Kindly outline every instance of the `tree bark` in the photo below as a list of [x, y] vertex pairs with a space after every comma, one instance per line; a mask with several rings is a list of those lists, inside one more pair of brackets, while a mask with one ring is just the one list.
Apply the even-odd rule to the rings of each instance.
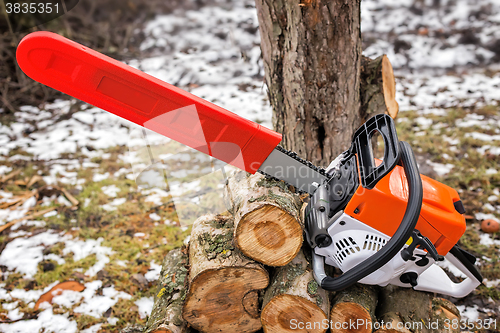
[[405, 333], [420, 332], [424, 333], [431, 332], [451, 332], [456, 333], [460, 332], [460, 328], [454, 329], [449, 325], [447, 325], [447, 318], [450, 324], [454, 319], [460, 321], [460, 313], [451, 302], [438, 298], [434, 299], [432, 294], [424, 292], [416, 292], [411, 289], [397, 287], [391, 285], [382, 289], [380, 296], [379, 305], [377, 312], [379, 322], [383, 323], [376, 333]]
[[300, 332], [326, 332], [328, 323], [329, 301], [328, 292], [318, 286], [313, 277], [312, 270], [302, 251], [287, 265], [277, 269], [274, 276], [270, 287], [266, 290], [263, 300], [263, 308], [261, 316], [263, 328], [265, 333]]
[[303, 238], [303, 229], [300, 214], [300, 210], [302, 203], [298, 195], [291, 192], [288, 186], [283, 182], [267, 179], [260, 174], [256, 174], [248, 177], [245, 172], [240, 172], [230, 179], [229, 187], [232, 194], [232, 212], [235, 218], [235, 232], [234, 237], [236, 246], [240, 249], [243, 254], [261, 263], [271, 266], [283, 266], [290, 262], [296, 255], [302, 246]]
[[162, 268], [158, 282], [155, 297], [153, 309], [146, 326], [144, 333], [157, 333], [161, 332], [170, 333], [184, 333], [189, 331], [188, 326], [182, 316], [182, 307], [187, 292], [188, 258], [187, 248], [171, 250], [166, 256], [163, 262]]
[[349, 147], [352, 134], [361, 125], [360, 110], [360, 73], [361, 51], [360, 16], [360, 0], [351, 1], [343, 0], [324, 1], [320, 0], [256, 0], [261, 38], [261, 46], [266, 75], [265, 79], [269, 90], [269, 98], [274, 111], [273, 122], [275, 130], [283, 134], [282, 145], [318, 166], [326, 166], [338, 155]]
[[182, 311], [184, 319], [194, 328], [202, 332], [255, 332], [261, 328], [258, 298], [258, 290], [266, 288], [269, 282], [269, 277], [267, 272], [261, 265], [246, 257], [233, 245], [233, 218], [228, 215], [209, 215], [198, 218], [193, 225], [190, 241], [189, 260], [191, 268], [189, 276], [190, 286]]
[[361, 63], [361, 85], [360, 89], [361, 95], [361, 110], [360, 114], [363, 122], [375, 114], [386, 113], [390, 115], [393, 119], [397, 116], [399, 110], [399, 106], [395, 98], [396, 85], [392, 66], [386, 54], [375, 59], [371, 59], [363, 56]]
[[[330, 314], [330, 320], [332, 324], [339, 323], [338, 325], [331, 328], [331, 332], [352, 332], [351, 327], [351, 323], [356, 323], [356, 332], [364, 333], [365, 332], [372, 332], [373, 322], [376, 321], [375, 312], [378, 299], [378, 293], [379, 289], [377, 286], [373, 286], [360, 284], [356, 284], [342, 291], [337, 292], [333, 300], [333, 305]], [[342, 326], [343, 322], [349, 324], [346, 328]]]

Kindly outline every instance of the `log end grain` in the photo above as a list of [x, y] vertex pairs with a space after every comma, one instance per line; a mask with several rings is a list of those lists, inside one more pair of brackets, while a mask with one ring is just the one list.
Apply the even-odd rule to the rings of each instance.
[[284, 294], [272, 298], [262, 311], [261, 318], [265, 333], [299, 332], [315, 332], [322, 333], [327, 331], [328, 318], [318, 305], [299, 296]]
[[262, 327], [259, 316], [257, 292], [251, 292], [267, 287], [269, 280], [267, 272], [261, 269], [242, 267], [224, 267], [219, 269], [211, 269], [198, 274], [191, 283], [190, 290], [183, 307], [183, 317], [194, 328], [204, 332], [217, 332], [232, 331], [244, 333], [257, 331]]
[[396, 91], [396, 86], [395, 79], [392, 66], [387, 56], [383, 54], [382, 63], [382, 72], [383, 92], [388, 114], [394, 119], [395, 119], [399, 111], [399, 106], [397, 102], [395, 97]]
[[289, 263], [298, 253], [302, 245], [303, 240], [302, 233], [302, 229], [296, 218], [280, 208], [273, 205], [266, 204], [261, 207], [243, 216], [238, 225], [235, 232], [235, 241], [242, 253], [251, 258], [266, 265], [273, 266], [283, 266]]
[[[363, 333], [367, 333], [372, 332], [372, 319], [370, 314], [368, 310], [364, 307], [357, 303], [349, 302], [342, 303], [338, 303], [333, 306], [330, 313], [330, 321], [333, 323], [337, 323], [341, 324], [331, 329], [335, 332], [352, 332], [351, 323], [356, 323], [356, 332]], [[344, 327], [341, 325], [345, 323], [349, 324]]]

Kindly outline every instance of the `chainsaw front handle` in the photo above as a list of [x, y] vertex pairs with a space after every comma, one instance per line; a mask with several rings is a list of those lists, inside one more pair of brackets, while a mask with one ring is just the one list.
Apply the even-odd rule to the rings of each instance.
[[422, 182], [416, 160], [412, 150], [409, 144], [405, 142], [399, 142], [400, 157], [408, 184], [409, 193], [407, 207], [401, 223], [391, 239], [377, 252], [357, 265], [341, 275], [337, 277], [330, 277], [325, 272], [323, 257], [318, 255], [313, 252], [313, 271], [316, 280], [324, 290], [336, 291], [344, 289], [350, 286], [379, 269], [391, 260], [395, 256], [399, 253], [410, 237], [418, 221], [422, 204], [423, 194]]

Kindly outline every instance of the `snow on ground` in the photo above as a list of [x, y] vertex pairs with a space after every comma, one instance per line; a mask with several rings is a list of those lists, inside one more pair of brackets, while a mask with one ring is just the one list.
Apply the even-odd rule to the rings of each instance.
[[[417, 110], [421, 116], [415, 121], [417, 131], [440, 130], [426, 115], [446, 115], [449, 107], [478, 107], [486, 105], [497, 105], [499, 100], [500, 68], [496, 63], [500, 55], [500, 3], [496, 1], [448, 0], [426, 1], [362, 0], [362, 28], [366, 55], [372, 57], [386, 53], [393, 64], [397, 82], [397, 99], [402, 111]], [[199, 10], [160, 15], [145, 26], [148, 37], [141, 47], [146, 57], [128, 62], [133, 66], [219, 105], [239, 115], [270, 128], [272, 115], [263, 80], [264, 73], [260, 54], [257, 16], [253, 0], [237, 0], [204, 7]], [[70, 185], [82, 190], [91, 185], [77, 173], [81, 168], [92, 170], [92, 182], [103, 182], [125, 175], [127, 179], [134, 179], [154, 161], [139, 158], [146, 150], [146, 140], [134, 125], [100, 109], [66, 100], [45, 105], [43, 109], [31, 106], [22, 107], [15, 115], [16, 121], [9, 126], [0, 125], [0, 161], [11, 162], [26, 160], [44, 161], [50, 168], [48, 173], [38, 171], [47, 185]], [[37, 221], [28, 219], [5, 232], [11, 239], [0, 255], [0, 264], [7, 268], [1, 279], [17, 273], [28, 280], [38, 272], [40, 262], [49, 259], [62, 264], [66, 259], [53, 253], [46, 254], [44, 249], [61, 243], [61, 254], [77, 262], [95, 256], [95, 263], [85, 270], [75, 268], [75, 272], [87, 276], [84, 292], [65, 291], [54, 298], [52, 306], [48, 302], [37, 318], [0, 324], [0, 332], [37, 332], [43, 328], [47, 332], [77, 332], [77, 325], [73, 318], [55, 306], [102, 319], [101, 323], [87, 327], [83, 332], [98, 332], [103, 324], [116, 325], [118, 318], [101, 316], [121, 299], [130, 299], [134, 296], [103, 284], [98, 272], [114, 263], [108, 258], [117, 251], [102, 244], [102, 238], [79, 239], [72, 236], [72, 230], [57, 232], [50, 229], [51, 220], [59, 214], [50, 212]], [[476, 128], [468, 136], [485, 142], [477, 149], [479, 153], [500, 154], [500, 150], [492, 141], [499, 141], [499, 119], [471, 113], [455, 122], [457, 128]], [[10, 320], [21, 319], [20, 302], [33, 305], [53, 284], [41, 290], [14, 289], [9, 292], [0, 283], [0, 297]], [[100, 171], [96, 160], [108, 158], [104, 150], [119, 145], [129, 146], [131, 152], [120, 156], [120, 160], [130, 165], [115, 172]], [[208, 171], [185, 169], [172, 171], [171, 190], [198, 187], [201, 182], [191, 175]], [[122, 208], [127, 200], [118, 186], [106, 184], [98, 188], [110, 200], [100, 208], [111, 213]], [[26, 200], [21, 206], [0, 210], [0, 225], [26, 216], [34, 200]], [[157, 188], [139, 189], [148, 204], [160, 206], [169, 194], [163, 184]], [[161, 152], [153, 151], [155, 160], [182, 160], [185, 153], [175, 148]], [[152, 297], [142, 297], [134, 301], [140, 317], [146, 318], [152, 307]], [[453, 170], [453, 164], [428, 161], [438, 175], [444, 176]], [[160, 265], [152, 260], [144, 277], [150, 282], [159, 277]], [[477, 318], [478, 308], [462, 306], [461, 313], [469, 319]], [[148, 143], [170, 145], [168, 141], [148, 131]], [[63, 196], [45, 199], [47, 204], [73, 205]], [[45, 228], [44, 233], [32, 234], [16, 228], [29, 225]], [[481, 245], [493, 246], [499, 243], [488, 235], [481, 235]], [[12, 193], [0, 191], [0, 204], [13, 199]], [[498, 207], [492, 206], [498, 215], [478, 213], [476, 219], [499, 216]], [[0, 175], [6, 175], [13, 170], [11, 166], [0, 165]], [[65, 158], [65, 153], [79, 153], [81, 158], [72, 160]], [[161, 222], [161, 217], [153, 212], [147, 214], [151, 220]], [[129, 263], [124, 260], [116, 260], [115, 264], [125, 269]], [[459, 145], [458, 138], [445, 137], [448, 142]], [[143, 239], [146, 235], [140, 231], [135, 238]], [[487, 173], [491, 174], [498, 169], [491, 169]], [[80, 204], [86, 207], [90, 200]]]
[[[395, 70], [398, 84], [397, 97], [401, 110], [445, 108], [459, 106], [465, 107], [497, 104], [499, 99], [497, 91], [500, 81], [498, 70], [500, 18], [500, 3], [496, 1], [480, 0], [444, 0], [438, 1], [426, 0], [422, 1], [362, 0], [361, 18], [365, 49], [364, 54], [371, 57], [387, 54]], [[484, 70], [484, 66], [489, 66], [489, 71]]]

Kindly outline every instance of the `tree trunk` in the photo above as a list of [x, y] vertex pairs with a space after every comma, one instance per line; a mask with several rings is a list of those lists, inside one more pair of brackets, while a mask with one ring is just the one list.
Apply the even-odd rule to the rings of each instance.
[[[347, 289], [337, 292], [334, 298], [332, 308], [330, 314], [330, 322], [334, 325], [331, 329], [332, 332], [352, 332], [352, 324], [355, 323], [356, 331], [362, 333], [367, 332], [372, 332], [373, 322], [376, 321], [375, 313], [378, 297], [379, 287], [360, 284], [356, 284]], [[346, 326], [343, 326], [344, 322]]]
[[386, 54], [375, 59], [371, 59], [363, 56], [361, 63], [361, 85], [360, 89], [361, 97], [361, 115], [363, 122], [375, 114], [386, 113], [390, 115], [393, 119], [397, 116], [399, 110], [399, 106], [395, 98], [396, 85], [392, 66]]
[[153, 309], [146, 326], [143, 332], [148, 333], [164, 332], [167, 333], [183, 333], [188, 332], [188, 328], [187, 324], [182, 317], [182, 307], [187, 291], [188, 259], [187, 248], [171, 250], [164, 259], [155, 297]]
[[242, 255], [240, 251], [233, 245], [233, 218], [227, 215], [208, 215], [199, 218], [193, 225], [190, 241], [189, 260], [191, 268], [189, 276], [190, 286], [182, 311], [184, 319], [194, 328], [202, 332], [255, 332], [261, 328], [258, 298], [258, 290], [266, 288], [269, 282], [268, 272], [260, 265]]
[[424, 292], [416, 292], [411, 289], [393, 286], [389, 286], [382, 289], [380, 296], [379, 306], [377, 310], [378, 319], [382, 327], [375, 332], [380, 333], [404, 333], [421, 332], [425, 333], [430, 332], [448, 332], [459, 333], [460, 329], [452, 330], [451, 323], [455, 320], [460, 321], [460, 313], [451, 302], [438, 298], [434, 299], [432, 294]]
[[243, 254], [261, 263], [271, 266], [283, 266], [290, 262], [300, 250], [303, 240], [303, 230], [301, 225], [300, 210], [302, 203], [299, 196], [291, 192], [286, 183], [267, 179], [258, 173], [247, 178], [246, 172], [240, 172], [230, 179], [229, 187], [232, 195], [232, 212], [235, 218], [235, 243]]
[[343, 0], [322, 1], [318, 0], [256, 0], [261, 38], [261, 45], [270, 100], [274, 113], [273, 121], [275, 130], [283, 134], [282, 145], [318, 166], [326, 166], [338, 155], [349, 147], [352, 134], [361, 125], [360, 110], [360, 73], [361, 51], [360, 16], [360, 0], [351, 1]]
[[279, 268], [277, 268], [270, 287], [266, 290], [263, 301], [263, 308], [261, 316], [263, 328], [265, 333], [300, 332], [326, 332], [328, 321], [329, 303], [328, 292], [318, 286], [312, 275], [312, 270], [302, 251], [287, 265]]

